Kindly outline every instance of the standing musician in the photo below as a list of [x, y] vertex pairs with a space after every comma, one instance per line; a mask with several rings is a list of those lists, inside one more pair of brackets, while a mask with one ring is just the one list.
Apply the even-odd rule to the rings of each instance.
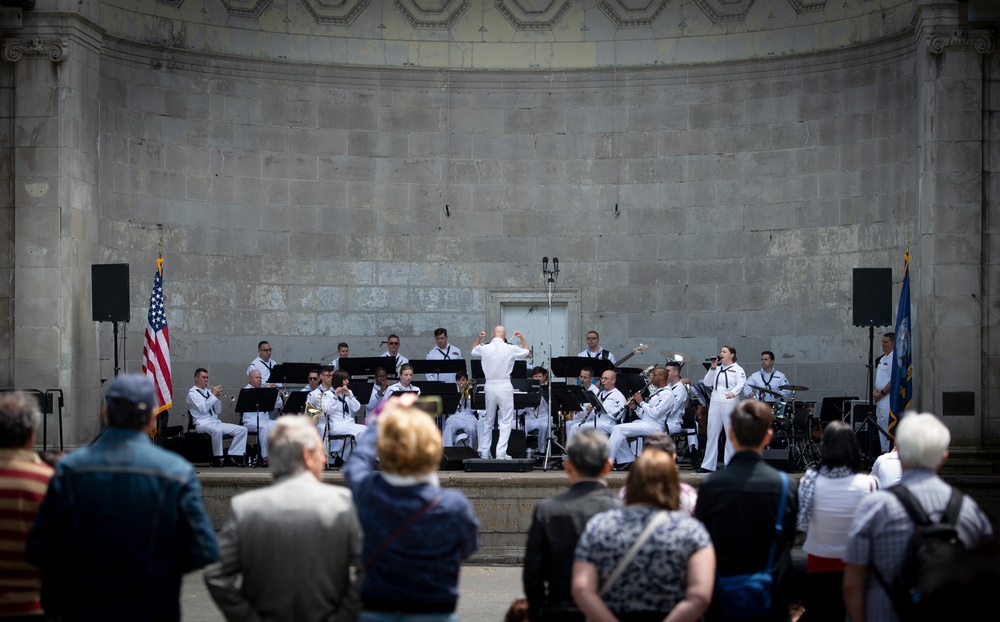
[[607, 360], [613, 365], [617, 364], [615, 356], [609, 351], [603, 349], [599, 342], [599, 334], [595, 331], [590, 331], [586, 334], [587, 348], [579, 353], [577, 357], [595, 358]]
[[486, 337], [486, 331], [481, 331], [477, 337], [470, 352], [472, 356], [481, 356], [485, 382], [485, 414], [480, 420], [479, 454], [482, 459], [489, 459], [493, 426], [499, 410], [499, 436], [496, 448], [496, 458], [507, 460], [511, 459], [507, 452], [510, 433], [514, 423], [513, 387], [510, 377], [516, 358], [530, 358], [530, 349], [523, 335], [518, 330], [513, 333], [521, 342], [521, 347], [506, 343], [506, 327], [498, 325], [493, 330], [492, 340], [487, 344], [481, 346], [481, 340]]
[[[635, 460], [635, 456], [627, 444], [629, 438], [644, 438], [656, 432], [664, 432], [668, 415], [672, 411], [672, 407], [677, 400], [675, 395], [668, 386], [668, 376], [666, 368], [657, 367], [652, 372], [649, 389], [649, 398], [645, 401], [640, 390], [630, 398], [629, 404], [633, 403], [640, 419], [615, 426], [609, 438], [610, 455], [615, 461], [616, 465], [620, 467]], [[679, 421], [675, 431], [680, 432]]]
[[[600, 381], [601, 390], [597, 393], [605, 413], [597, 416], [596, 421], [593, 425], [609, 436], [624, 413], [626, 402], [624, 395], [616, 387], [617, 373], [610, 369], [603, 372]], [[566, 423], [566, 436], [568, 444], [576, 430], [581, 426], [595, 420], [595, 415], [591, 405], [587, 404], [584, 408], [584, 415]]]
[[472, 408], [473, 395], [468, 375], [465, 371], [461, 371], [456, 374], [456, 384], [460, 395], [460, 399], [455, 413], [448, 415], [445, 422], [442, 434], [443, 445], [447, 447], [455, 446], [458, 442], [467, 441], [468, 447], [477, 447], [478, 439], [477, 429], [478, 425], [477, 417]]
[[708, 413], [706, 447], [701, 467], [695, 470], [699, 473], [714, 472], [717, 467], [719, 435], [724, 432], [726, 437], [723, 463], [727, 466], [735, 451], [729, 439], [729, 432], [731, 425], [731, 416], [739, 402], [739, 397], [746, 383], [746, 373], [736, 362], [736, 350], [730, 346], [724, 346], [720, 352], [719, 358], [712, 357], [710, 368], [704, 378], [703, 383], [712, 389]]
[[[436, 345], [427, 353], [426, 360], [458, 360], [462, 358], [460, 349], [452, 345], [448, 340], [448, 334], [446, 328], [437, 328], [434, 332]], [[428, 373], [425, 378], [430, 381], [438, 381], [452, 383], [456, 382], [456, 374], [452, 373]]]
[[[791, 390], [780, 390], [780, 388], [789, 384], [786, 376], [781, 372], [773, 368], [775, 359], [773, 351], [762, 351], [761, 356], [761, 369], [755, 372], [748, 378], [743, 393], [746, 398], [753, 398], [771, 404], [784, 400], [791, 396]], [[780, 397], [753, 388], [758, 387], [780, 393]]]

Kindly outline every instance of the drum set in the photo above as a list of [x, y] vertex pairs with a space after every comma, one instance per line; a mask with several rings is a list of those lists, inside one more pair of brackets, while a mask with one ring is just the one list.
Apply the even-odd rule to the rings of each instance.
[[801, 391], [809, 391], [808, 387], [790, 384], [779, 387], [777, 391], [749, 384], [750, 388], [760, 393], [777, 397], [778, 401], [772, 403], [773, 423], [774, 432], [768, 448], [788, 451], [788, 464], [792, 470], [803, 471], [817, 464], [820, 458], [819, 449], [816, 441], [819, 429], [819, 421], [813, 418], [811, 408], [804, 405], [796, 409], [795, 400], [786, 398], [781, 391], [789, 391], [793, 393]]

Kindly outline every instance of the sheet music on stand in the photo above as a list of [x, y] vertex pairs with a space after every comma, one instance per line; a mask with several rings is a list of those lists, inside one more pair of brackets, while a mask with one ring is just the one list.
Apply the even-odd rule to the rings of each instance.
[[292, 363], [286, 362], [274, 366], [271, 370], [267, 383], [282, 384], [293, 384], [306, 385], [308, 382], [308, 374], [310, 370], [318, 370], [322, 365], [315, 363]]
[[416, 381], [411, 384], [420, 388], [421, 396], [439, 396], [442, 400], [442, 415], [448, 415], [453, 414], [457, 409], [461, 396], [455, 383], [442, 382], [438, 381]]
[[339, 358], [338, 368], [349, 374], [352, 378], [357, 377], [363, 377], [370, 378], [374, 376], [375, 369], [379, 367], [385, 368], [390, 377], [396, 377], [396, 368], [391, 357], [377, 357]]
[[[510, 376], [512, 380], [517, 379], [528, 379], [527, 368], [527, 361], [524, 359], [519, 359], [514, 362], [513, 369]], [[472, 378], [481, 381], [485, 379], [485, 375], [483, 371], [481, 359], [471, 359]]]
[[263, 387], [258, 389], [248, 388], [241, 389], [235, 406], [234, 411], [238, 413], [255, 412], [269, 412], [274, 410], [276, 405], [279, 389], [275, 387], [267, 388]]
[[421, 360], [417, 360], [410, 360], [409, 363], [413, 368], [414, 374], [453, 374], [460, 371], [464, 372], [467, 371], [465, 359], [453, 359], [445, 360], [437, 359]]
[[310, 391], [299, 390], [290, 392], [282, 407], [281, 414], [300, 414], [305, 412], [305, 405]]

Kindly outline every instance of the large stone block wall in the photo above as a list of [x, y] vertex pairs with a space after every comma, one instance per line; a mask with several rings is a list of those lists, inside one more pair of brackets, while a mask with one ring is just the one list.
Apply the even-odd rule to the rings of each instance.
[[[910, 44], [900, 41], [806, 63], [779, 61], [744, 64], [701, 74], [667, 68], [566, 73], [557, 82], [536, 74], [330, 69], [238, 65], [118, 44], [106, 47], [101, 72], [101, 236], [104, 259], [133, 264], [133, 318], [143, 317], [155, 256], [162, 237], [177, 391], [186, 390], [195, 366], [209, 365], [214, 381], [237, 387], [261, 337], [273, 341], [277, 360], [321, 360], [344, 338], [355, 355], [375, 355], [389, 331], [404, 336], [403, 354], [421, 356], [429, 347], [433, 328], [444, 324], [462, 349], [487, 322], [489, 293], [499, 289], [538, 290], [539, 258], [557, 252], [565, 266], [559, 286], [582, 291], [582, 325], [601, 329], [604, 344], [620, 352], [638, 341], [704, 356], [731, 342], [751, 367], [759, 350], [773, 349], [784, 372], [819, 395], [863, 392], [868, 332], [851, 326], [851, 268], [890, 266], [901, 279], [902, 249], [913, 234], [915, 88]], [[142, 324], [130, 326], [129, 359], [139, 360]]]

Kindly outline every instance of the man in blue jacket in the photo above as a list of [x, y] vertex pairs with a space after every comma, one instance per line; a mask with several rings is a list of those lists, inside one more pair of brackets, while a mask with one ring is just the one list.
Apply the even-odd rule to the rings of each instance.
[[182, 575], [217, 559], [218, 547], [213, 528], [202, 502], [199, 484], [192, 465], [178, 455], [153, 445], [149, 436], [157, 405], [153, 383], [143, 375], [120, 375], [109, 386], [102, 412], [108, 426], [92, 445], [73, 451], [59, 461], [27, 542], [27, 560], [43, 570], [42, 605], [50, 619], [62, 616], [63, 621], [94, 620], [180, 621], [179, 597]]

